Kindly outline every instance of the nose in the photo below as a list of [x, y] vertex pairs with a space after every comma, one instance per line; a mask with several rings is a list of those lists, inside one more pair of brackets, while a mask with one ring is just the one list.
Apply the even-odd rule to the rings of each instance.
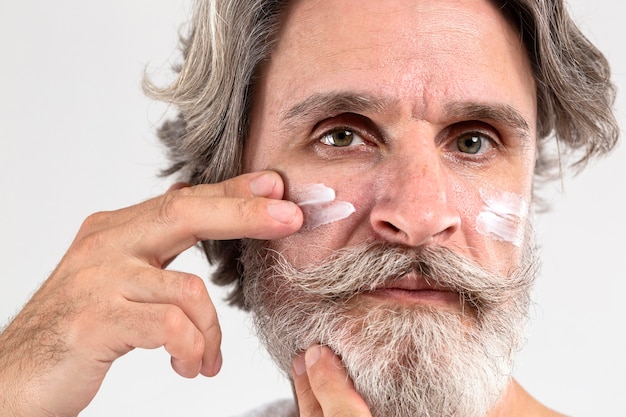
[[430, 244], [442, 244], [458, 231], [461, 225], [461, 218], [451, 191], [452, 180], [449, 172], [442, 161], [438, 159], [436, 150], [429, 156], [422, 153], [413, 157], [405, 156], [395, 161], [387, 160], [385, 169], [386, 173], [378, 191], [376, 200], [370, 214], [370, 223], [377, 237], [386, 241], [407, 246], [418, 246]]

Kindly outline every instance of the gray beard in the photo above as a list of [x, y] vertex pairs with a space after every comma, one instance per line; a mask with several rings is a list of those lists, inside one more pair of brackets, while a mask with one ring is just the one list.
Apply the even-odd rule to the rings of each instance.
[[[244, 243], [241, 261], [244, 268], [244, 295], [247, 308], [251, 310], [258, 335], [281, 370], [290, 378], [292, 358], [316, 342], [329, 346], [342, 360], [357, 390], [369, 406], [373, 417], [414, 417], [421, 416], [444, 417], [483, 417], [494, 408], [509, 384], [515, 356], [523, 341], [523, 333], [530, 301], [530, 290], [538, 268], [533, 244], [529, 241], [520, 268], [505, 277], [490, 273], [447, 249], [438, 247], [415, 250], [382, 244], [373, 244], [340, 250], [319, 265], [297, 270], [267, 242], [249, 240]], [[358, 295], [412, 272], [420, 274], [428, 282], [452, 288], [460, 294], [461, 312], [416, 305], [396, 305], [389, 303], [370, 303]]]

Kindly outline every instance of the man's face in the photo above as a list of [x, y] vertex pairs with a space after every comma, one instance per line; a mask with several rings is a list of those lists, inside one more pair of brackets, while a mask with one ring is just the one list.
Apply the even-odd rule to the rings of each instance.
[[[260, 321], [260, 330], [277, 360], [288, 371], [290, 357], [309, 343], [327, 343], [342, 357], [358, 388], [377, 415], [401, 415], [397, 408], [416, 410], [418, 401], [432, 415], [482, 415], [498, 398], [510, 367], [509, 354], [516, 349], [530, 277], [519, 270], [530, 267], [528, 217], [536, 146], [536, 102], [534, 78], [518, 34], [489, 1], [413, 0], [341, 1], [301, 0], [290, 3], [274, 50], [255, 87], [250, 129], [245, 152], [246, 171], [270, 169], [280, 172], [286, 183], [286, 197], [302, 204], [306, 227], [290, 237], [267, 244], [295, 269], [323, 266], [308, 277], [286, 269], [274, 277], [276, 269], [263, 270], [264, 256], [244, 251], [243, 267], [257, 277], [245, 276], [249, 304]], [[416, 386], [418, 399], [413, 403], [383, 405], [400, 387]], [[467, 400], [462, 407], [448, 399], [484, 387], [484, 401]], [[329, 188], [335, 191], [335, 201], [323, 198]], [[312, 195], [327, 203], [306, 205]], [[417, 254], [424, 248], [436, 248], [435, 253]], [[365, 249], [351, 255], [337, 250]], [[362, 363], [373, 356], [383, 362]], [[376, 397], [386, 384], [390, 390]]]
[[[354, 204], [355, 213], [342, 220], [298, 233], [276, 244], [292, 262], [301, 266], [322, 258], [332, 250], [367, 241], [385, 241], [411, 246], [436, 243], [466, 254], [484, 266], [503, 273], [519, 261], [520, 247], [516, 229], [523, 223], [524, 203], [530, 203], [535, 151], [536, 102], [534, 79], [519, 36], [489, 1], [412, 1], [393, 0], [360, 2], [295, 0], [288, 11], [275, 49], [256, 87], [248, 141], [245, 153], [245, 170], [276, 169], [287, 182], [287, 198], [297, 198], [298, 191], [319, 183], [336, 190], [336, 199]], [[513, 223], [489, 221], [484, 212], [498, 211], [497, 205], [506, 206], [495, 215], [513, 217]]]

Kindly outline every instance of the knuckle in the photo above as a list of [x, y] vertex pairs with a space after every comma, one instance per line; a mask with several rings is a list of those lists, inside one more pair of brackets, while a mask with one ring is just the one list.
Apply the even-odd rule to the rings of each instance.
[[184, 197], [195, 195], [195, 192], [193, 188], [191, 187], [185, 187], [178, 189], [174, 190], [172, 194], [178, 195]]
[[191, 342], [189, 346], [190, 355], [195, 359], [200, 360], [204, 354], [205, 348], [205, 340], [198, 332], [194, 332], [192, 336]]
[[239, 200], [235, 203], [234, 208], [235, 213], [238, 218], [246, 220], [254, 217], [255, 212], [257, 207], [256, 201], [259, 201], [256, 199], [245, 199], [243, 200]]
[[205, 285], [203, 280], [199, 277], [194, 275], [184, 275], [183, 279], [182, 294], [183, 299], [191, 304], [196, 305], [206, 302], [208, 296], [208, 292]]
[[199, 360], [203, 355], [205, 347], [205, 342], [203, 337], [191, 323], [182, 310], [175, 306], [168, 306], [164, 311], [164, 316], [163, 321], [165, 328], [165, 332], [167, 339], [171, 340], [175, 344], [184, 347], [184, 354], [188, 360]]
[[219, 324], [219, 322], [216, 311], [213, 308], [208, 315], [207, 314], [205, 327], [201, 330], [206, 334], [212, 330], [212, 337], [217, 339], [218, 341], [221, 340], [221, 330]]
[[95, 252], [106, 246], [106, 238], [102, 233], [98, 232], [87, 234], [79, 237], [75, 242], [74, 247], [77, 253], [88, 256], [93, 256], [94, 252]]
[[178, 222], [185, 210], [184, 207], [187, 204], [190, 193], [185, 189], [165, 194], [158, 211], [159, 219], [166, 224], [173, 224]]
[[219, 327], [217, 313], [213, 307], [208, 291], [204, 282], [200, 277], [193, 275], [185, 275], [183, 289], [183, 303], [198, 308], [202, 313], [202, 319], [199, 330], [205, 334], [214, 329]]
[[104, 224], [109, 223], [111, 215], [111, 213], [107, 211], [100, 211], [91, 214], [84, 220], [80, 228], [80, 232], [85, 233], [89, 233], [94, 229], [100, 227]]
[[188, 325], [186, 317], [180, 308], [173, 305], [169, 305], [164, 309], [162, 321], [167, 333], [171, 335], [178, 335], [184, 332]]

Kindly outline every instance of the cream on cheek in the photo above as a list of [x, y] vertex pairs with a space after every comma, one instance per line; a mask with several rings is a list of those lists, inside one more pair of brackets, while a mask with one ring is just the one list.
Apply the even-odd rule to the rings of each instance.
[[519, 248], [523, 242], [525, 229], [524, 228], [529, 211], [529, 205], [525, 199], [520, 195], [511, 192], [480, 189], [480, 195], [482, 202], [482, 207], [476, 218], [475, 227], [477, 232], [495, 240], [510, 243]]
[[342, 220], [347, 218], [356, 211], [353, 204], [346, 201], [336, 200], [336, 195], [334, 190], [321, 183], [294, 186], [290, 191], [292, 200], [297, 203], [303, 212], [304, 217], [303, 230], [311, 230], [323, 225]]

